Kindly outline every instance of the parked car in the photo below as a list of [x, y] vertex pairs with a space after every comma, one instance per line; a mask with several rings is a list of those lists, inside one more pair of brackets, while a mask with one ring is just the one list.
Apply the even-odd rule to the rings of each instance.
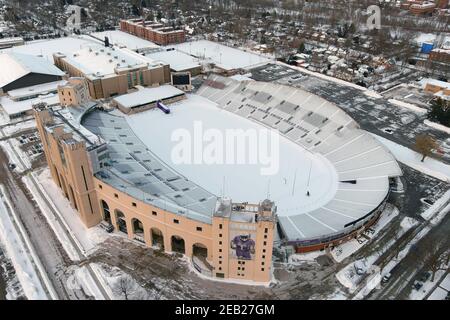
[[423, 284], [423, 283], [417, 280], [415, 282], [414, 280], [413, 288], [416, 290], [420, 290], [422, 288]]
[[114, 231], [114, 228], [112, 224], [106, 221], [102, 221], [99, 226], [107, 232], [110, 233]]
[[427, 271], [428, 272], [423, 272], [420, 277], [419, 280], [421, 282], [426, 282], [431, 276], [431, 272]]
[[391, 277], [391, 273], [387, 273], [387, 274], [383, 276], [382, 281], [383, 283], [387, 283]]

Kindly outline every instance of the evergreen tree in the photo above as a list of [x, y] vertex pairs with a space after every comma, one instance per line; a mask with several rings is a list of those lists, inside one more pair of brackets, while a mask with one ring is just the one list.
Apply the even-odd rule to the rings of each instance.
[[428, 118], [433, 121], [437, 122], [443, 125], [448, 126], [450, 127], [450, 103], [448, 100], [444, 100], [444, 99], [439, 98], [437, 99], [432, 101], [432, 108], [428, 115]]

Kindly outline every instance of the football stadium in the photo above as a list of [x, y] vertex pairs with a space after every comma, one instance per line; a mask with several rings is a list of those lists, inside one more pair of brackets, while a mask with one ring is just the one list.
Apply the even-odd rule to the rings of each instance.
[[[330, 248], [358, 235], [377, 220], [384, 208], [390, 189], [390, 180], [402, 174], [400, 167], [391, 153], [337, 106], [311, 93], [287, 86], [257, 81], [242, 81], [211, 74], [194, 94], [187, 94], [169, 85], [145, 88], [114, 98], [109, 103], [93, 102], [67, 108], [35, 107], [36, 119], [53, 179], [79, 213], [86, 226], [91, 227], [102, 221], [111, 224], [114, 229], [145, 245], [183, 254], [190, 258], [196, 270], [207, 276], [265, 283], [271, 280], [272, 251], [274, 244], [292, 246], [298, 253]], [[203, 163], [199, 162], [181, 163], [174, 160], [174, 131], [195, 136], [200, 127], [203, 132], [210, 130], [222, 134], [231, 129], [252, 132], [268, 130], [277, 134], [276, 170], [268, 174], [261, 174], [271, 163]]]

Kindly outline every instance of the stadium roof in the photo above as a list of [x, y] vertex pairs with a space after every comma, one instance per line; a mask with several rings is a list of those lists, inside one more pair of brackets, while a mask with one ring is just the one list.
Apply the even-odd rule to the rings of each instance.
[[42, 58], [30, 55], [14, 52], [10, 52], [8, 53], [0, 54], [0, 88], [1, 88], [31, 73], [51, 75], [59, 76], [63, 76], [65, 73], [56, 67], [56, 66]]

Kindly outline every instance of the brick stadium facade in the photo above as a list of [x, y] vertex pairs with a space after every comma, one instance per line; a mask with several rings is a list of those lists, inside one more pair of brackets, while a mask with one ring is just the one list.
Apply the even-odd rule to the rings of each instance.
[[146, 21], [143, 19], [132, 19], [128, 20], [120, 20], [120, 30], [150, 41], [155, 43], [159, 45], [168, 45], [172, 44], [181, 43], [185, 41], [185, 31], [181, 29], [175, 29], [171, 27], [165, 26], [162, 24]]

